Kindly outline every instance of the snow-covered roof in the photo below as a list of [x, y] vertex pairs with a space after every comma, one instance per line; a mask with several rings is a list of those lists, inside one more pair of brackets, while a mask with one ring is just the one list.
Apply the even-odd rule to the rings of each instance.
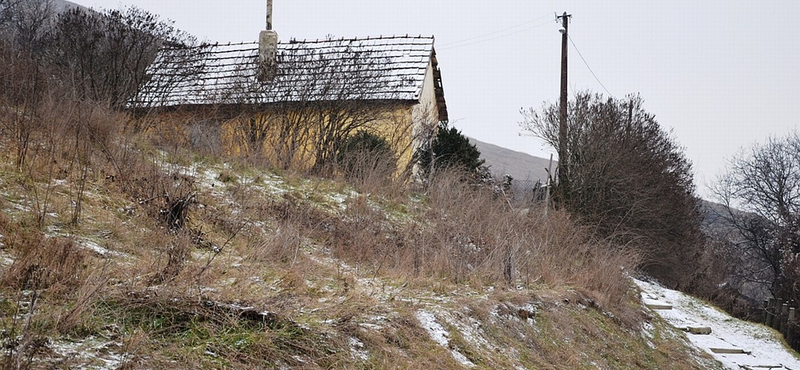
[[[148, 70], [149, 80], [131, 101], [131, 106], [138, 108], [170, 107], [190, 105], [239, 104], [262, 104], [286, 102], [373, 100], [419, 101], [428, 67], [432, 63], [435, 73], [435, 78], [439, 78], [433, 45], [435, 38], [422, 36], [392, 36], [385, 37], [278, 42], [274, 78], [259, 78], [264, 71], [259, 65], [259, 46], [257, 42], [230, 44], [208, 44], [193, 48], [173, 47], [163, 49]], [[444, 100], [440, 80], [437, 86], [437, 99], [442, 99], [438, 105], [443, 106]]]

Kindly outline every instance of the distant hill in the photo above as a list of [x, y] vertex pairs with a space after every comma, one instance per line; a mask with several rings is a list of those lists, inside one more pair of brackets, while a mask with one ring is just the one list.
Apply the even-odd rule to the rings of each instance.
[[[537, 182], [546, 183], [549, 159], [540, 158], [523, 153], [480, 141], [473, 138], [469, 138], [470, 142], [474, 144], [481, 153], [481, 157], [486, 160], [486, 164], [496, 178], [501, 178], [506, 174], [510, 175], [514, 180], [515, 186], [527, 189], [532, 187]], [[557, 164], [554, 159], [552, 166], [552, 171], [554, 172]]]

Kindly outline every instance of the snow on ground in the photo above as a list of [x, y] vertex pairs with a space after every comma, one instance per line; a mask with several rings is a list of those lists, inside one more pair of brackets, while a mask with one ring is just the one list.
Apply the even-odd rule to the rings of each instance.
[[[800, 370], [800, 360], [794, 352], [783, 344], [779, 333], [762, 325], [739, 320], [702, 301], [679, 292], [665, 288], [657, 284], [638, 280], [634, 280], [642, 292], [642, 299], [644, 304], [651, 307], [664, 306], [671, 306], [671, 309], [662, 308], [653, 310], [670, 324], [679, 329], [710, 327], [711, 334], [686, 334], [689, 340], [696, 346], [710, 354], [728, 369], [736, 370], [745, 369], [787, 369]], [[741, 350], [742, 353], [734, 354], [714, 353], [711, 348], [726, 350]]]
[[[449, 339], [449, 332], [437, 321], [435, 316], [430, 312], [423, 310], [416, 311], [416, 317], [422, 326], [427, 332], [431, 338], [434, 341], [445, 348], [450, 348]], [[474, 367], [477, 366], [464, 355], [455, 349], [450, 349], [452, 356], [460, 363], [468, 367]]]
[[79, 238], [81, 239], [77, 239], [77, 243], [82, 246], [94, 252], [103, 257], [113, 256], [114, 257], [121, 257], [126, 258], [131, 256], [124, 253], [110, 250], [101, 246], [91, 240]]

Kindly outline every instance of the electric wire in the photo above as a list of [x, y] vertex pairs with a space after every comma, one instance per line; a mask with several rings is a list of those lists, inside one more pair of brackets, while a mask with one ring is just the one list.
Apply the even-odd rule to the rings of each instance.
[[569, 34], [566, 36], [569, 38], [570, 42], [577, 52], [584, 64], [598, 83], [613, 99], [614, 96], [605, 86], [599, 79], [595, 73], [592, 69], [588, 64], [580, 51], [577, 47], [576, 45]]
[[503, 32], [529, 24], [549, 16], [550, 15], [545, 15], [538, 18], [530, 20], [499, 30], [484, 34], [469, 38], [455, 41], [446, 43], [440, 44], [440, 46], [445, 46], [462, 43], [484, 37], [489, 36]]
[[[506, 32], [533, 23], [547, 17], [551, 16], [548, 14], [519, 24], [495, 31], [469, 38], [451, 42], [439, 44], [437, 48], [439, 50], [445, 50], [458, 48], [495, 40], [543, 26], [552, 22], [550, 21], [540, 23], [511, 32]], [[486, 37], [501, 34], [496, 37], [486, 38]]]

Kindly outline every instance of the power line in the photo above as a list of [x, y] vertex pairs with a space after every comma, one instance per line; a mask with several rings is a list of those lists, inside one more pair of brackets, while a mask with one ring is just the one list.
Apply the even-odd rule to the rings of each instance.
[[526, 25], [549, 16], [550, 15], [547, 15], [534, 19], [515, 25], [499, 30], [477, 36], [470, 38], [451, 42], [447, 43], [440, 44], [440, 46], [444, 46], [461, 43], [488, 36], [496, 34], [503, 32]]
[[571, 37], [568, 34], [568, 38], [570, 42], [573, 46], [577, 52], [584, 64], [590, 72], [595, 79], [606, 92], [613, 98], [614, 96], [604, 85], [599, 79], [592, 69], [588, 64], [580, 51], [575, 44]]
[[[548, 14], [519, 24], [495, 31], [469, 38], [451, 42], [440, 44], [438, 49], [441, 50], [453, 49], [468, 46], [479, 43], [491, 41], [512, 35], [550, 24], [550, 21], [542, 23], [540, 23], [514, 31], [508, 32], [508, 31], [516, 29], [520, 27], [525, 26], [547, 17], [551, 16]], [[488, 38], [487, 37], [491, 36], [499, 34], [500, 36]]]

